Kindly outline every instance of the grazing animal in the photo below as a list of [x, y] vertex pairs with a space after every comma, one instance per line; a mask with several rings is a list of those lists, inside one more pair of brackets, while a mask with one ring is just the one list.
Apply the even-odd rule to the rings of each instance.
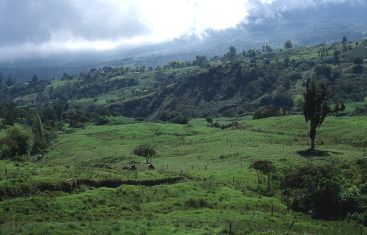
[[148, 166], [148, 168], [154, 170], [155, 169], [154, 165], [150, 163]]

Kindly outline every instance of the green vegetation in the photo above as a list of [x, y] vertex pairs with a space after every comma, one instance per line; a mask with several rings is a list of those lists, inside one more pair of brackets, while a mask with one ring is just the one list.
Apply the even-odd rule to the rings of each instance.
[[[273, 49], [267, 45], [258, 50], [252, 49], [240, 53], [234, 46], [222, 57], [207, 58], [199, 55], [194, 62], [174, 61], [151, 69], [144, 66], [96, 69], [74, 76], [64, 75], [59, 81], [41, 81], [35, 75], [30, 83], [22, 83], [10, 78], [0, 85], [0, 234], [276, 234], [363, 234], [367, 220], [367, 121], [365, 117], [367, 106], [363, 105], [367, 92], [367, 78], [364, 60], [367, 56], [367, 41], [352, 44], [345, 38], [339, 44], [294, 48], [290, 41], [286, 43], [286, 49]], [[307, 151], [311, 139], [311, 151]]]
[[135, 155], [140, 156], [145, 158], [147, 164], [151, 164], [152, 163], [152, 159], [156, 154], [156, 152], [154, 148], [153, 147], [146, 144], [142, 144], [138, 146], [133, 151]]
[[20, 124], [14, 124], [16, 125], [10, 127], [6, 130], [6, 134], [5, 136], [1, 141], [1, 147], [3, 148], [1, 154], [1, 158], [4, 159], [9, 158], [13, 158], [16, 156], [21, 156], [28, 155], [32, 149], [33, 147], [33, 143], [34, 139], [33, 134], [29, 129], [28, 127], [19, 125]]
[[306, 87], [306, 91], [304, 95], [304, 115], [306, 122], [310, 122], [310, 134], [311, 146], [310, 150], [314, 152], [315, 148], [316, 129], [320, 128], [326, 117], [328, 115], [332, 113], [336, 113], [345, 109], [345, 105], [343, 103], [339, 104], [340, 103], [336, 104], [334, 108], [331, 108], [327, 102], [332, 98], [327, 84], [323, 82], [316, 84], [316, 82], [308, 80]]
[[0, 86], [0, 100], [14, 101], [17, 106], [42, 108], [42, 113], [54, 113], [60, 119], [59, 112], [71, 112], [76, 122], [70, 121], [72, 125], [84, 126], [78, 119], [84, 116], [95, 121], [104, 115], [121, 115], [129, 117], [151, 119], [158, 119], [161, 113], [179, 113], [186, 117], [226, 116], [247, 115], [270, 106], [283, 108], [289, 111], [298, 110], [294, 108], [293, 98], [303, 94], [307, 79], [324, 80], [329, 81], [331, 89], [335, 92], [334, 98], [346, 102], [362, 102], [367, 95], [367, 76], [364, 61], [367, 57], [366, 41], [361, 41], [357, 43], [344, 41], [328, 45], [324, 44], [311, 47], [296, 47], [285, 50], [273, 49], [267, 45], [260, 49], [252, 49], [242, 52], [233, 47], [222, 57], [216, 57], [209, 59], [204, 56], [199, 56], [192, 62], [173, 61], [165, 65], [161, 65], [154, 68], [147, 68], [143, 66], [93, 69], [88, 72], [72, 76], [65, 74], [60, 80], [50, 81], [34, 80], [27, 83], [17, 82], [9, 83], [3, 82]]
[[[2, 161], [0, 165], [0, 192], [9, 192], [8, 198], [0, 202], [1, 231], [6, 234], [21, 233], [122, 233], [198, 234], [207, 233], [228, 233], [229, 224], [236, 233], [266, 233], [285, 234], [294, 222], [290, 234], [341, 234], [353, 234], [360, 231], [360, 227], [353, 222], [363, 218], [363, 214], [355, 213], [349, 217], [351, 222], [314, 220], [310, 215], [287, 210], [287, 200], [282, 200], [280, 179], [283, 174], [311, 163], [321, 167], [330, 164], [342, 164], [346, 177], [354, 178], [348, 187], [364, 188], [363, 169], [355, 163], [362, 158], [367, 144], [366, 136], [367, 124], [365, 117], [330, 118], [326, 120], [317, 140], [321, 150], [328, 153], [322, 156], [304, 156], [297, 153], [306, 149], [308, 145], [307, 127], [302, 116], [289, 116], [258, 120], [236, 119], [240, 126], [226, 129], [208, 127], [205, 119], [194, 119], [187, 125], [145, 123], [99, 126], [88, 126], [70, 133], [62, 133], [42, 160], [35, 162], [24, 162]], [[157, 179], [183, 175], [185, 180], [174, 183], [152, 186], [132, 186], [122, 185], [116, 188], [83, 186], [74, 188], [69, 192], [34, 189], [22, 196], [12, 197], [22, 191], [22, 187], [32, 189], [36, 184], [54, 188], [62, 182], [72, 182], [77, 179], [103, 180], [108, 179], [127, 179], [136, 180]], [[272, 162], [278, 171], [271, 176], [273, 196], [266, 196], [256, 189], [258, 180], [255, 170], [249, 169], [251, 164], [261, 158]], [[147, 169], [144, 159], [131, 153], [136, 146], [145, 143], [149, 143], [155, 146], [158, 154], [154, 160], [156, 171]], [[236, 121], [230, 118], [217, 118], [216, 121], [222, 125]], [[138, 167], [136, 171], [123, 170], [123, 167], [133, 163]], [[294, 190], [289, 188], [290, 194]]]

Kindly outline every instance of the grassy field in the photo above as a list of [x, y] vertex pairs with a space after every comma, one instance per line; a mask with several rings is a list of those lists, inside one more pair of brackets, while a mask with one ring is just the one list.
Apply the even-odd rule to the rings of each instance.
[[[0, 202], [0, 234], [202, 234], [228, 234], [230, 227], [234, 234], [360, 234], [362, 227], [351, 222], [314, 220], [307, 215], [290, 211], [280, 199], [280, 193], [275, 184], [275, 194], [269, 198], [257, 193], [257, 176], [255, 171], [248, 166], [255, 160], [265, 159], [273, 161], [279, 172], [288, 168], [308, 163], [323, 164], [336, 161], [353, 162], [364, 157], [367, 145], [367, 122], [366, 117], [328, 118], [318, 133], [317, 148], [329, 152], [328, 157], [306, 158], [297, 153], [308, 148], [308, 127], [301, 115], [258, 120], [220, 118], [215, 120], [221, 124], [237, 121], [241, 124], [237, 128], [222, 129], [209, 127], [204, 119], [194, 119], [187, 125], [180, 125], [161, 123], [135, 122], [130, 119], [113, 119], [113, 125], [101, 126], [88, 126], [84, 129], [61, 133], [49, 152], [40, 162], [22, 162], [0, 161], [0, 190], [5, 188], [14, 193]], [[135, 180], [160, 179], [175, 176], [184, 176], [183, 180], [170, 184], [164, 184], [152, 186], [122, 185], [116, 188], [83, 186], [76, 188], [70, 192], [33, 190], [33, 186], [43, 184], [54, 185], [79, 179], [128, 179]], [[144, 159], [133, 155], [132, 150], [140, 143], [149, 143], [156, 147], [158, 155], [153, 161], [156, 170], [149, 170], [144, 163]], [[123, 165], [136, 164], [138, 171], [123, 171]]]

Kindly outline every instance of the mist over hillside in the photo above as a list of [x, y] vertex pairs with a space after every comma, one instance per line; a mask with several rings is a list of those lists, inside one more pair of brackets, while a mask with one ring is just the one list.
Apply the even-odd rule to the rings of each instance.
[[53, 55], [36, 56], [28, 59], [19, 59], [0, 63], [0, 71], [6, 76], [10, 75], [20, 80], [30, 80], [35, 73], [42, 79], [60, 78], [64, 73], [75, 74], [87, 71], [92, 68], [100, 68], [106, 66], [133, 66], [137, 65], [154, 66], [172, 61], [192, 61], [196, 55], [206, 55], [210, 57], [223, 55], [230, 46], [234, 46], [240, 51], [252, 48], [259, 48], [266, 44], [276, 48], [282, 47], [285, 41], [289, 39], [293, 41], [296, 46], [313, 45], [324, 43], [332, 43], [340, 41], [343, 36], [347, 36], [351, 40], [359, 40], [367, 37], [367, 3], [360, 3], [358, 5], [340, 4], [285, 11], [272, 17], [264, 17], [260, 15], [250, 16], [246, 22], [240, 24], [236, 27], [222, 30], [207, 30], [203, 36], [187, 36], [161, 43], [152, 43], [148, 45], [139, 45], [128, 48], [97, 51], [70, 52]]

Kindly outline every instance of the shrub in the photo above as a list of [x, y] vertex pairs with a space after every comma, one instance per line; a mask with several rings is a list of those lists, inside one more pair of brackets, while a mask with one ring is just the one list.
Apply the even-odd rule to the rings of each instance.
[[24, 126], [18, 124], [14, 124], [14, 125], [6, 130], [6, 135], [1, 141], [4, 145], [2, 153], [2, 158], [12, 158], [16, 156], [17, 155], [19, 156], [28, 155], [31, 150], [33, 146], [34, 137], [32, 131], [28, 128]]
[[208, 124], [208, 125], [212, 125], [214, 121], [213, 118], [207, 117], [206, 120]]
[[293, 48], [293, 44], [292, 41], [288, 40], [287, 42], [286, 40], [285, 47], [286, 49], [290, 49]]
[[287, 113], [284, 109], [277, 107], [267, 107], [258, 111], [254, 114], [253, 119], [260, 119], [272, 117], [277, 116], [283, 116], [287, 114]]
[[350, 213], [352, 214], [358, 210], [360, 201], [357, 188], [347, 182], [340, 169], [333, 165], [317, 166], [307, 165], [286, 173], [281, 181], [281, 186], [283, 199], [290, 203], [290, 207], [294, 210], [304, 212], [311, 212], [315, 218], [322, 219], [335, 219], [344, 217]]
[[189, 118], [188, 117], [183, 115], [179, 113], [162, 112], [161, 114], [160, 112], [159, 118], [160, 120], [177, 124], [187, 124], [189, 122]]
[[107, 125], [109, 122], [110, 121], [106, 118], [99, 118], [95, 120], [95, 124], [98, 125]]
[[195, 209], [202, 208], [211, 208], [211, 205], [204, 199], [196, 199], [190, 198], [187, 202], [186, 200], [185, 206], [189, 208], [197, 208]]
[[151, 146], [146, 144], [140, 144], [142, 145], [138, 145], [133, 151], [134, 154], [138, 156], [144, 157], [146, 159], [146, 163], [148, 164], [152, 163], [152, 156], [153, 158], [156, 154], [156, 150]]
[[302, 95], [299, 95], [295, 96], [293, 101], [294, 105], [294, 109], [297, 111], [301, 111], [303, 110], [304, 98]]

